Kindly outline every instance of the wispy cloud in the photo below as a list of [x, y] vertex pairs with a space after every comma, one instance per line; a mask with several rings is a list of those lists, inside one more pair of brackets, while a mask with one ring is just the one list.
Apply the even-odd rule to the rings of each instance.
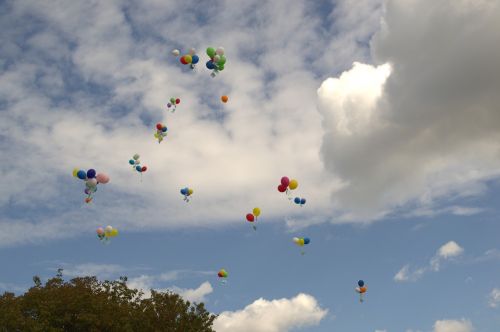
[[488, 305], [493, 308], [496, 308], [500, 303], [500, 288], [493, 288], [488, 297]]

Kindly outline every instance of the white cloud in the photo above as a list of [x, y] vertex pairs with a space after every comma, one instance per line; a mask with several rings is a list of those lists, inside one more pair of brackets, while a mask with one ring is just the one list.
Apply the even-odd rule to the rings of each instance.
[[474, 329], [472, 323], [468, 320], [463, 319], [459, 320], [439, 320], [435, 322], [434, 327], [434, 332], [470, 332], [474, 331]]
[[[117, 274], [126, 271], [126, 269], [120, 265], [112, 264], [83, 263], [83, 264], [73, 265], [75, 266], [63, 264], [63, 275], [71, 277], [96, 276], [102, 278], [106, 278]], [[131, 271], [128, 268], [127, 271]]]
[[[376, 64], [391, 64], [391, 73], [385, 81], [385, 75], [377, 76], [380, 66], [356, 64], [337, 79], [326, 79], [318, 91], [318, 105], [323, 117], [324, 136], [321, 151], [326, 167], [346, 185], [332, 196], [349, 218], [368, 219], [378, 218], [401, 207], [426, 207], [440, 209], [444, 203], [452, 204], [456, 198], [483, 194], [486, 189], [485, 181], [500, 174], [500, 160], [497, 155], [500, 148], [500, 118], [497, 106], [500, 102], [500, 46], [490, 42], [497, 39], [500, 26], [500, 2], [484, 0], [466, 0], [458, 2], [449, 0], [433, 5], [424, 0], [401, 1], [386, 0], [380, 29], [371, 41], [372, 52]], [[359, 74], [357, 81], [373, 82], [369, 90], [365, 84], [348, 89], [350, 77]], [[452, 213], [466, 215], [477, 211], [455, 209]]]
[[178, 294], [184, 298], [186, 300], [199, 303], [200, 302], [206, 302], [206, 300], [205, 296], [213, 292], [213, 289], [211, 284], [207, 281], [203, 282], [198, 288], [194, 289], [185, 289], [176, 287], [172, 287], [172, 291]]
[[462, 254], [464, 249], [458, 245], [455, 241], [450, 241], [443, 245], [438, 249], [436, 253], [430, 260], [428, 266], [422, 267], [412, 270], [410, 269], [410, 265], [408, 264], [402, 267], [396, 274], [393, 278], [395, 282], [415, 281], [419, 279], [425, 274], [431, 271], [436, 272], [440, 270], [441, 264], [444, 261], [450, 260]]
[[495, 308], [500, 304], [500, 289], [498, 288], [494, 288], [489, 295], [489, 303], [488, 303], [490, 307]]
[[214, 323], [214, 329], [219, 332], [285, 332], [296, 328], [317, 325], [324, 317], [327, 313], [327, 309], [322, 309], [318, 304], [315, 298], [306, 294], [300, 294], [290, 299], [285, 298], [269, 301], [261, 298], [255, 301], [241, 310], [232, 312], [227, 311], [220, 314]]

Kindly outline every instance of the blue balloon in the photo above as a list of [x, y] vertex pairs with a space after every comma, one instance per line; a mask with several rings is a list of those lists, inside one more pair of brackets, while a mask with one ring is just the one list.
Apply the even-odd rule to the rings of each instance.
[[294, 201], [296, 204], [300, 204], [301, 200], [299, 197], [295, 197]]
[[196, 55], [192, 55], [192, 64], [195, 64], [199, 62], [199, 57]]
[[306, 199], [304, 198], [303, 197], [300, 201], [301, 206], [302, 205], [306, 203]]
[[141, 165], [140, 167], [139, 165], [134, 168], [139, 172], [143, 171], [142, 170]]
[[167, 131], [167, 127], [165, 125], [162, 129], [162, 132], [166, 132]]
[[207, 60], [206, 66], [209, 70], [210, 68], [210, 70], [215, 69], [216, 66], [215, 65], [213, 62], [214, 61], [209, 60], [208, 62]]
[[309, 244], [310, 243], [310, 239], [308, 238], [304, 238], [304, 244]]
[[96, 175], [96, 171], [93, 169], [89, 169], [86, 174], [87, 178], [89, 178], [90, 179], [95, 177]]
[[358, 282], [358, 286], [361, 287], [363, 287], [365, 283], [364, 282], [363, 280], [359, 280]]
[[129, 159], [129, 164], [134, 165], [135, 163], [135, 162], [132, 158], [130, 161]]
[[187, 188], [182, 188], [180, 191], [180, 192], [182, 195], [186, 195], [187, 194], [186, 189]]
[[85, 171], [81, 170], [80, 169], [77, 173], [77, 177], [82, 180], [85, 180], [87, 177], [87, 175]]

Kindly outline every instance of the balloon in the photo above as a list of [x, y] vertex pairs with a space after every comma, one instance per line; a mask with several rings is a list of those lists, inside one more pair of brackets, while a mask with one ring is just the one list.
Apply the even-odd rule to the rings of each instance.
[[118, 235], [118, 231], [115, 227], [114, 230], [113, 228], [110, 235], [113, 237], [116, 237]]
[[141, 172], [141, 166], [138, 165], [135, 167], [136, 171]]
[[72, 172], [73, 177], [77, 177], [78, 171], [80, 171], [76, 168], [74, 168]]
[[95, 177], [96, 173], [97, 172], [93, 169], [89, 169], [87, 172], [87, 178], [91, 179]]
[[175, 103], [175, 99], [173, 96], [171, 99], [170, 97], [170, 101], [173, 105]]
[[180, 58], [180, 62], [185, 65], [188, 64], [188, 63], [185, 58], [187, 56], [183, 56]]
[[300, 239], [296, 237], [295, 238], [294, 236], [293, 241], [295, 244], [299, 244], [300, 243]]
[[226, 62], [227, 59], [226, 58], [224, 55], [221, 55], [218, 61], [216, 61], [219, 66], [221, 65], [223, 66]]
[[215, 69], [215, 65], [210, 59], [208, 62], [207, 60], [206, 67], [211, 70], [214, 69]]
[[192, 64], [197, 64], [199, 62], [199, 58], [198, 55], [192, 55]]
[[138, 160], [140, 157], [140, 155], [138, 154], [134, 154], [133, 158], [134, 160]]
[[310, 239], [308, 238], [304, 238], [304, 244], [309, 244], [310, 243]]
[[180, 191], [181, 194], [183, 195], [187, 195], [187, 191], [186, 193], [185, 188], [182, 188]]
[[105, 184], [109, 182], [110, 180], [109, 176], [107, 174], [103, 173], [100, 173], [96, 175], [96, 178], [99, 183]]
[[221, 56], [224, 55], [224, 48], [222, 47], [218, 47], [216, 51], [215, 52], [216, 54]]
[[254, 221], [254, 215], [250, 213], [249, 212], [246, 216], [247, 221], [252, 222]]
[[286, 186], [280, 185], [279, 185], [277, 189], [278, 189], [279, 193], [280, 191], [281, 193], [286, 191]]
[[305, 242], [303, 238], [300, 238], [299, 241], [299, 245], [302, 246], [306, 243]]
[[299, 197], [295, 197], [294, 200], [294, 201], [296, 204], [300, 204], [301, 200]]
[[181, 53], [180, 52], [178, 49], [175, 49], [171, 51], [172, 55], [177, 56]]
[[363, 280], [359, 280], [358, 282], [358, 286], [361, 287], [363, 287], [365, 283], [364, 282]]
[[84, 188], [84, 193], [88, 195], [90, 194], [90, 191], [87, 187], [85, 190]]
[[219, 63], [218, 68], [219, 71], [223, 71], [224, 69], [224, 65], [220, 65]]
[[208, 47], [206, 50], [206, 54], [211, 58], [213, 58], [215, 56], [216, 52], [214, 48], [212, 47]]
[[162, 129], [163, 125], [161, 123], [157, 123], [156, 126], [157, 129], [160, 130]]
[[167, 131], [167, 127], [165, 126], [161, 128], [162, 132], [166, 132]]
[[285, 176], [281, 178], [281, 183], [285, 188], [288, 187], [289, 183], [290, 182], [288, 177]]
[[188, 195], [192, 195], [194, 191], [192, 190], [194, 189], [189, 188], [188, 191]]
[[293, 179], [291, 180], [290, 180], [289, 184], [289, 188], [292, 190], [296, 189], [298, 186], [298, 181], [294, 179]]
[[97, 181], [98, 182], [96, 178], [89, 178], [90, 179], [87, 179], [86, 184], [89, 188], [93, 188], [97, 185]]
[[132, 158], [130, 161], [129, 159], [129, 164], [134, 165], [135, 163], [135, 162]]
[[81, 170], [80, 169], [77, 173], [77, 177], [82, 180], [85, 180], [87, 176], [85, 171]]
[[106, 225], [105, 231], [107, 232], [111, 232], [113, 228], [112, 226], [108, 225], [107, 227]]
[[300, 199], [300, 204], [303, 205], [306, 203], [306, 199], [305, 198], [301, 198], [303, 199]]
[[257, 207], [253, 209], [253, 215], [255, 215], [255, 217], [258, 217], [260, 214], [261, 213], [260, 208]]
[[195, 54], [196, 52], [195, 48], [191, 48], [189, 51], [189, 53], [191, 56]]
[[104, 234], [104, 231], [102, 227], [99, 227], [96, 231], [97, 234], [100, 235]]
[[180, 103], [180, 99], [178, 97], [175, 101], [176, 104], [179, 104]]
[[228, 96], [225, 95], [221, 97], [221, 100], [223, 103], [227, 103], [228, 99]]
[[186, 55], [183, 57], [185, 62], [187, 62], [184, 64], [190, 64], [192, 62], [192, 58], [191, 55], [187, 54], [189, 55]]
[[147, 166], [143, 166], [141, 169], [141, 172], [143, 172], [147, 171]]
[[213, 59], [214, 62], [217, 63], [220, 61], [220, 56], [219, 55], [215, 55]]
[[365, 287], [360, 287], [359, 290], [360, 293], [362, 294], [366, 292], [367, 290], [367, 288]]
[[92, 198], [88, 197], [86, 199], [85, 197], [85, 202], [88, 203], [90, 203], [92, 200]]

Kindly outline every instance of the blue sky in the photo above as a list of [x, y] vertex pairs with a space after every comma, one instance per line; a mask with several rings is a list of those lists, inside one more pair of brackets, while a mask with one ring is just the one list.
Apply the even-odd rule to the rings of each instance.
[[[490, 41], [499, 39], [500, 5], [485, 0], [445, 1], [430, 7], [426, 1], [412, 0], [410, 6], [394, 0], [341, 0], [333, 2], [265, 1], [228, 2], [166, 1], [48, 2], [21, 0], [0, 3], [0, 146], [6, 161], [1, 164], [0, 201], [0, 291], [9, 290], [19, 293], [30, 287], [33, 274], [48, 278], [61, 266], [67, 278], [88, 274], [112, 280], [126, 274], [132, 287], [175, 290], [191, 301], [204, 301], [210, 311], [221, 314], [215, 325], [218, 332], [332, 331], [441, 332], [496, 331], [500, 325], [500, 255], [497, 198], [500, 191], [499, 126], [500, 48]], [[111, 182], [99, 185], [92, 204], [84, 204], [83, 182], [70, 176], [74, 167], [110, 174]], [[225, 70], [213, 79], [205, 66], [207, 46], [224, 46], [228, 61]], [[275, 189], [284, 175], [300, 181], [296, 196], [308, 198], [303, 208], [294, 205]], [[169, 52], [176, 47], [183, 53], [195, 46], [202, 60], [192, 72]], [[99, 243], [94, 230], [111, 224], [121, 232], [108, 246]], [[131, 171], [127, 161], [137, 152], [149, 170], [141, 176]], [[153, 137], [155, 123], [166, 123], [170, 134], [160, 145]], [[255, 232], [244, 218], [256, 205], [262, 209]], [[359, 303], [354, 289], [359, 278], [368, 285], [365, 303]], [[303, 256], [291, 240], [297, 236], [311, 238]], [[182, 99], [175, 113], [166, 112], [166, 104], [172, 96]], [[178, 191], [187, 185], [195, 191], [187, 205]], [[229, 271], [228, 284], [221, 284], [215, 275], [221, 267]], [[230, 96], [227, 105], [219, 102], [221, 95]]]

